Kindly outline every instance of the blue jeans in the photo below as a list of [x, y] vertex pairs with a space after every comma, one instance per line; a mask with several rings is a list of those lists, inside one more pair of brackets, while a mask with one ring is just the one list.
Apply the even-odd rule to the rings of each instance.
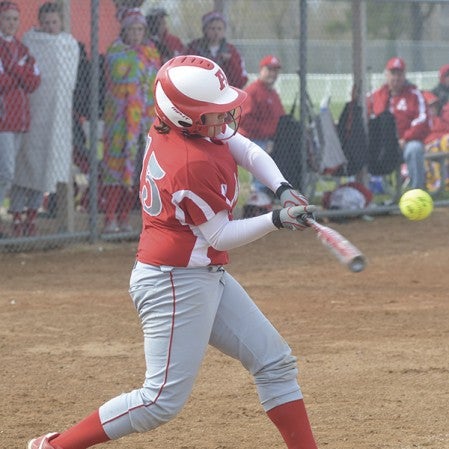
[[406, 143], [403, 152], [403, 157], [405, 162], [406, 162], [410, 180], [409, 186], [414, 189], [416, 188], [423, 189], [425, 186], [425, 177], [424, 154], [424, 145], [421, 141], [413, 140]]

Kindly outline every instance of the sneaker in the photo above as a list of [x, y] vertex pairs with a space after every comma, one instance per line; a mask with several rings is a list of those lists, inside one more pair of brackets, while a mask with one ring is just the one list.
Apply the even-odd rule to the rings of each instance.
[[103, 233], [107, 234], [111, 234], [115, 233], [120, 232], [120, 229], [116, 220], [114, 218], [113, 220], [107, 221], [103, 229]]
[[48, 433], [48, 434], [35, 438], [29, 441], [27, 445], [27, 449], [60, 449], [60, 447], [58, 446], [53, 446], [48, 442], [52, 439], [59, 435], [58, 433]]

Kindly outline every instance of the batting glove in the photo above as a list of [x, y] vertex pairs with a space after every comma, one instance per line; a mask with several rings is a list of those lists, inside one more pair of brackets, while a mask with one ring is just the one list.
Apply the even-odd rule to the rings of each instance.
[[307, 206], [309, 203], [305, 196], [293, 188], [289, 183], [283, 182], [280, 187], [276, 191], [276, 196], [280, 199], [281, 207], [298, 206]]
[[290, 230], [303, 230], [309, 226], [307, 219], [314, 219], [314, 215], [313, 213], [317, 208], [313, 205], [307, 205], [305, 206], [294, 206], [276, 210], [272, 211], [272, 220], [274, 225], [279, 229], [284, 228]]

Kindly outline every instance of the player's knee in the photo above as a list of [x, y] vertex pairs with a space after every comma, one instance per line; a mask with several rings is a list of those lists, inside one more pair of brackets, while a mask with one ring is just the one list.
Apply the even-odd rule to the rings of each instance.
[[155, 407], [153, 412], [155, 417], [159, 422], [161, 424], [168, 422], [176, 417], [182, 409], [182, 405], [170, 404], [164, 405], [156, 403]]
[[171, 405], [166, 406], [156, 402], [147, 405], [134, 416], [133, 419], [134, 428], [139, 432], [143, 432], [148, 431], [168, 422], [173, 419], [178, 415], [182, 408], [181, 406]]
[[290, 354], [283, 354], [282, 356], [266, 364], [254, 375], [256, 384], [265, 384], [273, 382], [277, 382], [277, 383], [285, 381], [287, 382], [293, 379], [296, 379], [298, 374], [297, 361], [296, 357]]

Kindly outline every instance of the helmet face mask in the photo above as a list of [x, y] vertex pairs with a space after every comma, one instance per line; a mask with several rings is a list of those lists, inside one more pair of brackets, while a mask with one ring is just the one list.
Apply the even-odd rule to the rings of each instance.
[[202, 115], [201, 118], [203, 125], [199, 130], [197, 134], [210, 137], [214, 137], [221, 133], [224, 133], [228, 126], [233, 132], [228, 138], [232, 137], [236, 133], [238, 129], [242, 113], [242, 109], [240, 105], [238, 107], [224, 113], [213, 113], [213, 112]]
[[[178, 56], [167, 62], [159, 71], [156, 78], [154, 92], [156, 114], [160, 120], [171, 128], [192, 135], [198, 134], [210, 137], [210, 127], [220, 127], [223, 131], [227, 124], [237, 132], [238, 125], [241, 115], [241, 105], [246, 97], [246, 93], [239, 89], [230, 86], [222, 69], [215, 63], [207, 58], [196, 56]], [[204, 116], [208, 114], [226, 115], [213, 124], [206, 124]]]

